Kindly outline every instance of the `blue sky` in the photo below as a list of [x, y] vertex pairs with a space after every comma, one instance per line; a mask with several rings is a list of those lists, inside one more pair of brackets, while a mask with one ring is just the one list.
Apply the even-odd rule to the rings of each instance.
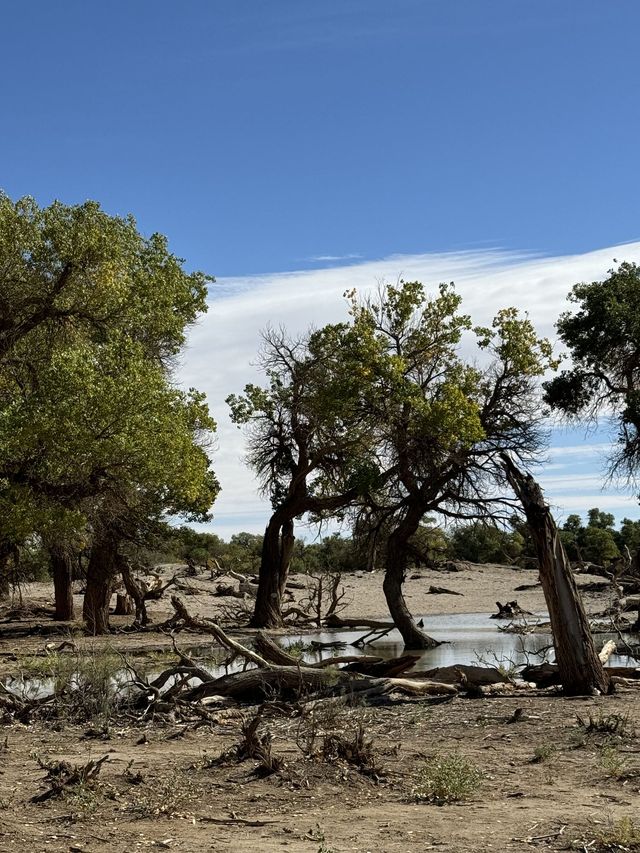
[[[215, 371], [216, 303], [223, 299], [245, 312], [255, 291], [261, 327], [277, 318], [269, 289], [311, 281], [277, 274], [297, 271], [340, 272], [342, 282], [384, 272], [394, 278], [420, 258], [447, 253], [445, 261], [419, 267], [452, 279], [464, 260], [487, 272], [557, 258], [553, 305], [559, 304], [578, 272], [602, 276], [614, 257], [632, 257], [635, 245], [593, 256], [594, 251], [640, 240], [638, 144], [640, 136], [639, 63], [640, 4], [635, 0], [539, 0], [535, 4], [508, 0], [225, 0], [88, 3], [84, 0], [23, 0], [2, 5], [0, 185], [12, 198], [31, 193], [43, 204], [57, 197], [71, 203], [94, 197], [111, 213], [134, 213], [143, 232], [162, 231], [188, 266], [216, 274], [221, 284], [212, 291], [212, 310], [185, 364], [185, 376], [202, 375], [201, 358]], [[532, 290], [515, 277], [495, 293], [527, 308]], [[238, 382], [258, 343], [232, 352]], [[225, 512], [228, 528], [241, 520], [241, 498]], [[293, 325], [315, 319], [301, 306]], [[568, 257], [592, 259], [571, 267]], [[227, 453], [221, 430], [219, 456]], [[253, 530], [263, 525], [256, 509]]]

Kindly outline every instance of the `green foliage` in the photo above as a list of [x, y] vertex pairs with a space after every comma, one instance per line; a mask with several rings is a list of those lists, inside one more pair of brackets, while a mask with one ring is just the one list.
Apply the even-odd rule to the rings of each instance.
[[450, 552], [454, 558], [471, 561], [477, 563], [512, 563], [521, 555], [523, 548], [523, 537], [516, 531], [507, 531], [489, 523], [472, 522], [468, 524], [456, 526], [450, 539]]
[[600, 831], [594, 841], [596, 847], [590, 847], [598, 853], [614, 853], [614, 851], [640, 851], [640, 827], [631, 817], [625, 816], [614, 822], [610, 821], [609, 825], [604, 829]]
[[115, 713], [124, 681], [122, 661], [113, 653], [102, 649], [87, 648], [71, 652], [53, 653], [44, 658], [38, 657], [25, 657], [20, 660], [19, 667], [23, 677], [27, 682], [33, 679], [51, 679], [52, 691], [56, 696], [55, 708], [58, 716], [73, 722], [93, 721], [96, 726], [101, 725], [106, 727]]
[[208, 435], [216, 429], [203, 395], [192, 389], [186, 393], [172, 384], [169, 366], [185, 341], [185, 329], [205, 309], [207, 275], [184, 272], [181, 260], [168, 252], [165, 238], [157, 234], [147, 238], [138, 233], [134, 219], [107, 216], [94, 201], [70, 207], [57, 202], [44, 209], [28, 198], [14, 203], [2, 195], [0, 201], [0, 298], [7, 321], [0, 330], [0, 510], [3, 520], [1, 536], [20, 544], [35, 532], [51, 541], [85, 535], [90, 526], [117, 518], [121, 536], [127, 528], [128, 536], [164, 514], [181, 514], [190, 519], [205, 519], [219, 488], [205, 451]]
[[603, 769], [607, 776], [614, 777], [620, 776], [626, 764], [626, 758], [619, 750], [617, 746], [612, 744], [605, 744], [600, 751], [598, 763]]
[[588, 510], [588, 525], [583, 526], [580, 516], [573, 514], [568, 517], [560, 532], [561, 539], [570, 559], [575, 560], [583, 560], [600, 565], [607, 565], [613, 560], [620, 557], [620, 550], [626, 543], [627, 538], [632, 545], [637, 534], [635, 523], [628, 520], [623, 532], [616, 532], [613, 527], [615, 517], [596, 508]]
[[611, 459], [612, 471], [634, 476], [640, 457], [640, 267], [632, 263], [621, 263], [605, 280], [575, 285], [568, 299], [575, 305], [576, 310], [562, 314], [557, 325], [559, 336], [570, 352], [573, 366], [546, 384], [546, 401], [571, 419], [585, 416], [596, 417], [602, 412], [613, 413], [619, 432], [619, 441]]
[[391, 474], [386, 483], [392, 501], [404, 497], [408, 505], [422, 506], [424, 512], [446, 509], [456, 515], [476, 514], [489, 504], [480, 496], [487, 491], [487, 479], [501, 476], [497, 451], [509, 451], [524, 456], [533, 452], [541, 439], [537, 431], [538, 415], [534, 380], [553, 364], [549, 342], [538, 338], [530, 322], [511, 308], [500, 312], [490, 328], [475, 329], [478, 346], [486, 352], [486, 368], [465, 362], [457, 351], [463, 334], [471, 330], [470, 317], [460, 313], [460, 298], [450, 284], [441, 284], [435, 296], [428, 296], [419, 282], [402, 282], [396, 287], [390, 286], [381, 291], [377, 299], [360, 302], [351, 294], [352, 324], [341, 332], [358, 357], [363, 384], [361, 393], [369, 411], [374, 412], [379, 453]]
[[309, 573], [342, 573], [364, 568], [359, 552], [353, 539], [343, 537], [339, 532], [325, 537], [319, 542], [315, 542], [305, 545], [298, 543], [292, 561], [292, 569]]
[[539, 763], [547, 761], [555, 754], [556, 748], [553, 744], [547, 743], [537, 745], [534, 749], [534, 754], [532, 759], [532, 763]]
[[441, 805], [466, 800], [475, 794], [480, 785], [482, 775], [477, 766], [460, 755], [454, 754], [446, 756], [438, 756], [429, 761], [426, 765], [418, 774], [411, 791], [412, 795], [416, 800], [431, 802]]

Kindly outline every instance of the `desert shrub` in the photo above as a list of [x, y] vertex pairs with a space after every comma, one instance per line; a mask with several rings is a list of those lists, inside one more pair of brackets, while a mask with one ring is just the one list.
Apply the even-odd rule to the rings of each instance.
[[454, 754], [445, 756], [437, 756], [430, 760], [418, 774], [410, 793], [416, 800], [432, 802], [440, 805], [469, 799], [478, 790], [482, 778], [482, 774], [476, 765], [462, 756]]
[[121, 660], [115, 655], [107, 651], [90, 648], [81, 650], [55, 652], [45, 657], [23, 658], [20, 663], [21, 674], [26, 693], [33, 692], [33, 681], [39, 682], [34, 686], [41, 691], [51, 690], [55, 697], [54, 706], [57, 716], [76, 722], [90, 721], [106, 727], [115, 710], [127, 680], [122, 673], [123, 666]]
[[556, 746], [546, 743], [537, 745], [534, 749], [534, 754], [532, 759], [532, 763], [540, 763], [549, 760], [554, 754], [556, 750]]
[[595, 839], [595, 847], [589, 847], [597, 853], [614, 853], [614, 851], [640, 851], [640, 826], [631, 818], [626, 816], [608, 825], [606, 829], [602, 830]]

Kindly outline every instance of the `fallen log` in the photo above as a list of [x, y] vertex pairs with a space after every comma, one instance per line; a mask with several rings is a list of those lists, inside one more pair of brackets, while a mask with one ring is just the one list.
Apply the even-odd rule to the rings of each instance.
[[466, 678], [468, 682], [477, 685], [487, 685], [501, 683], [508, 683], [510, 679], [494, 667], [484, 667], [460, 664], [443, 667], [439, 667], [419, 673], [420, 676], [435, 681], [451, 684], [460, 683], [462, 675]]
[[274, 694], [288, 696], [297, 696], [305, 692], [309, 693], [322, 689], [330, 689], [338, 683], [345, 684], [352, 680], [350, 674], [338, 671], [302, 666], [274, 666], [264, 669], [253, 669], [235, 673], [207, 681], [193, 688], [183, 695], [184, 701], [197, 701], [210, 696], [225, 696], [241, 701], [252, 701], [273, 697]]
[[439, 594], [456, 595], [461, 596], [464, 594], [459, 592], [451, 590], [446, 588], [430, 585], [427, 592], [429, 594]]
[[260, 630], [255, 636], [253, 645], [256, 651], [266, 660], [274, 664], [284, 666], [298, 666], [300, 659], [293, 656]]
[[404, 672], [412, 668], [419, 659], [419, 655], [409, 654], [387, 660], [381, 659], [374, 661], [368, 661], [361, 658], [353, 662], [342, 668], [342, 671], [354, 672], [374, 677], [380, 677], [395, 678]]
[[330, 616], [325, 619], [325, 625], [333, 629], [342, 630], [354, 630], [360, 628], [367, 628], [373, 630], [382, 630], [386, 629], [391, 630], [395, 628], [395, 623], [393, 622], [378, 620], [373, 620], [362, 617], [352, 618], [344, 618], [332, 613]]
[[304, 662], [292, 655], [280, 646], [263, 632], [258, 632], [254, 641], [254, 647], [264, 659], [277, 665], [298, 667], [300, 665], [315, 669], [322, 669], [343, 664], [349, 664], [341, 669], [343, 671], [381, 677], [385, 676], [390, 677], [410, 669], [420, 657], [416, 655], [407, 655], [397, 658], [385, 659], [378, 656], [360, 655], [349, 655], [326, 658], [320, 661], [312, 663]]
[[[541, 665], [527, 666], [521, 670], [520, 675], [525, 681], [530, 681], [536, 684], [537, 687], [543, 687], [557, 686], [561, 684], [560, 674], [557, 665], [546, 663]], [[606, 668], [606, 672], [608, 676], [636, 681], [640, 680], [640, 668], [611, 666]]]
[[269, 668], [269, 663], [259, 655], [231, 638], [214, 622], [210, 620], [192, 616], [187, 610], [183, 601], [177, 596], [173, 595], [171, 598], [172, 605], [177, 615], [186, 626], [193, 628], [204, 633], [208, 633], [216, 638], [220, 644], [251, 661], [261, 667]]

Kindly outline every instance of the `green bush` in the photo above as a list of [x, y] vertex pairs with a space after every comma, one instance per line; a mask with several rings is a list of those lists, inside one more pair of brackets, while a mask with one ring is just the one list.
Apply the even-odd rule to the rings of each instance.
[[482, 778], [482, 774], [476, 765], [459, 755], [436, 756], [419, 772], [411, 792], [415, 800], [432, 802], [440, 805], [469, 799], [478, 789]]

